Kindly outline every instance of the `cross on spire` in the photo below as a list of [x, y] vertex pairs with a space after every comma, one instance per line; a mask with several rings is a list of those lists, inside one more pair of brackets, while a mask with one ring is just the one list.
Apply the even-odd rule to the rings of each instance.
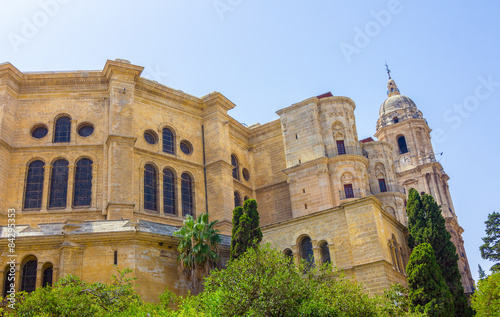
[[391, 77], [390, 72], [391, 72], [387, 64], [387, 62], [385, 62], [385, 65], [386, 69], [389, 79], [391, 79]]

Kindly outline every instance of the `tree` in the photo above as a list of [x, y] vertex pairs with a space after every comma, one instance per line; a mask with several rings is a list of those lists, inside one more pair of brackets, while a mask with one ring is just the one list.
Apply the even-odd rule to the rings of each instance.
[[93, 283], [88, 283], [73, 275], [69, 275], [62, 278], [52, 287], [46, 287], [38, 288], [34, 291], [28, 294], [22, 292], [16, 297], [21, 300], [17, 303], [14, 316], [65, 316], [69, 317], [104, 316], [115, 316], [130, 309], [133, 306], [140, 306], [143, 304], [133, 288], [132, 282], [136, 278], [127, 278], [124, 276], [132, 271], [129, 268], [118, 272], [118, 276], [113, 275], [111, 284]]
[[244, 211], [242, 206], [238, 206], [233, 210], [232, 227], [231, 243], [230, 250], [230, 255], [231, 259], [235, 258], [236, 250], [235, 251], [236, 239], [236, 232], [239, 228], [240, 224], [240, 218], [243, 214]]
[[260, 217], [257, 208], [257, 202], [253, 199], [249, 199], [245, 201], [243, 209], [237, 206], [233, 212], [233, 224], [231, 244], [231, 259], [237, 259], [241, 254], [245, 253], [248, 248], [253, 248], [259, 245], [262, 240], [262, 234], [259, 223]]
[[441, 210], [431, 195], [425, 194], [421, 197], [415, 189], [410, 189], [407, 206], [408, 224], [408, 228], [410, 233], [409, 242], [410, 249], [422, 243], [429, 243], [434, 251], [437, 262], [446, 283], [453, 297], [456, 316], [472, 316], [472, 311], [468, 305], [461, 280], [461, 276], [458, 266], [458, 256], [450, 234], [447, 230], [445, 220], [442, 215]]
[[478, 269], [479, 279], [482, 280], [486, 278], [486, 275], [484, 271], [480, 265], [478, 263]]
[[500, 316], [500, 272], [496, 272], [482, 280], [478, 281], [477, 288], [474, 294], [471, 299], [472, 305], [476, 312], [477, 316], [482, 317], [487, 317]]
[[176, 316], [326, 316], [364, 317], [374, 316], [418, 316], [404, 311], [405, 307], [396, 307], [405, 302], [404, 295], [394, 290], [389, 297], [370, 296], [359, 283], [353, 281], [341, 272], [333, 270], [332, 265], [316, 266], [304, 274], [305, 262], [298, 266], [290, 265], [287, 257], [281, 252], [267, 245], [249, 248], [246, 253], [231, 261], [225, 269], [214, 271], [206, 278], [204, 291], [198, 295], [186, 298], [179, 306]]
[[220, 242], [219, 231], [214, 228], [217, 221], [209, 222], [208, 214], [201, 214], [195, 221], [190, 214], [186, 217], [181, 228], [173, 233], [181, 239], [178, 246], [179, 255], [179, 259], [182, 269], [189, 274], [191, 292], [198, 293], [202, 290], [203, 286], [202, 280], [203, 276], [208, 274], [211, 269], [214, 268], [219, 257], [217, 252], [217, 248]]
[[487, 237], [482, 238], [484, 243], [480, 248], [482, 258], [485, 259], [496, 262], [490, 269], [490, 271], [495, 272], [500, 272], [500, 213], [494, 212], [488, 215], [488, 219], [489, 220], [485, 221], [486, 226], [486, 230]]
[[407, 268], [410, 308], [414, 312], [424, 313], [429, 316], [454, 316], [454, 309], [452, 301], [452, 297], [439, 268], [432, 246], [428, 243], [421, 243], [413, 249]]

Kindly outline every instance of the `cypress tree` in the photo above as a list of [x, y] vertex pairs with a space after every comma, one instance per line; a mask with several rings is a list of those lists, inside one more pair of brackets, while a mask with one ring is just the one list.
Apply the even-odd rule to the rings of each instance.
[[257, 204], [255, 199], [249, 199], [244, 202], [244, 209], [246, 213], [250, 219], [250, 228], [251, 232], [250, 241], [250, 245], [254, 247], [260, 244], [262, 240], [262, 233], [260, 227], [260, 218], [259, 213], [257, 209]]
[[409, 243], [410, 248], [417, 246], [422, 243], [430, 243], [435, 253], [436, 259], [446, 283], [453, 297], [456, 316], [472, 316], [472, 311], [468, 305], [464, 291], [458, 266], [458, 257], [455, 246], [452, 242], [450, 233], [447, 231], [444, 217], [442, 215], [441, 210], [431, 195], [425, 194], [421, 197], [415, 189], [411, 189], [409, 193], [409, 197], [407, 205], [408, 223], [408, 228], [410, 232]]
[[407, 268], [408, 281], [409, 291], [410, 309], [413, 312], [425, 313], [428, 316], [435, 316], [450, 317], [454, 316], [454, 309], [452, 301], [452, 296], [448, 287], [442, 275], [433, 250], [429, 243], [421, 243], [413, 249]]
[[482, 239], [484, 243], [480, 248], [482, 258], [496, 262], [490, 269], [490, 271], [495, 272], [500, 272], [500, 213], [494, 212], [488, 215], [488, 220], [485, 222], [486, 226], [486, 232], [487, 236]]
[[241, 217], [243, 213], [243, 209], [241, 206], [237, 206], [233, 211], [232, 226], [231, 244], [230, 251], [230, 255], [231, 259], [235, 258], [235, 253], [236, 231], [238, 230], [240, 221], [240, 217]]
[[256, 201], [252, 199], [245, 200], [244, 207], [236, 207], [233, 212], [233, 222], [231, 246], [231, 254], [230, 252], [231, 259], [236, 259], [249, 248], [258, 246], [262, 239], [262, 233], [260, 227], [260, 217], [257, 209], [257, 205]]

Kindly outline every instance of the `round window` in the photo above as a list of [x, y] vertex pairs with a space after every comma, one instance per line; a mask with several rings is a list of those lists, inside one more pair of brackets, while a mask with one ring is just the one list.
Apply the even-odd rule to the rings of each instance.
[[151, 130], [146, 130], [144, 134], [144, 139], [145, 137], [146, 142], [153, 145], [156, 144], [158, 139], [155, 132]]
[[242, 171], [243, 177], [246, 181], [249, 181], [250, 177], [249, 171], [245, 168], [244, 167]]
[[48, 133], [48, 129], [44, 126], [37, 126], [32, 130], [31, 135], [35, 138], [39, 139], [44, 138], [47, 134]]
[[188, 155], [192, 153], [192, 147], [191, 143], [185, 140], [182, 140], [180, 144], [180, 148], [183, 153]]
[[78, 129], [78, 134], [83, 137], [87, 137], [93, 134], [94, 130], [94, 127], [90, 124], [86, 123], [88, 124], [82, 124]]

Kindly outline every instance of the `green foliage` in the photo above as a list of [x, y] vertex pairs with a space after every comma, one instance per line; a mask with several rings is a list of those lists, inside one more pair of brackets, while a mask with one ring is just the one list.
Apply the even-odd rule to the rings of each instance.
[[409, 242], [410, 249], [424, 243], [430, 243], [435, 254], [437, 262], [440, 268], [445, 281], [453, 297], [456, 316], [472, 316], [472, 312], [467, 302], [461, 281], [461, 277], [458, 265], [458, 257], [455, 246], [451, 241], [451, 234], [447, 231], [444, 217], [442, 215], [441, 210], [431, 195], [425, 194], [421, 197], [415, 189], [410, 189], [407, 205], [408, 227], [410, 233]]
[[236, 231], [239, 229], [240, 219], [244, 212], [243, 208], [244, 207], [238, 206], [233, 210], [232, 227], [231, 243], [230, 250], [231, 259], [236, 253], [235, 247], [236, 241]]
[[472, 306], [476, 312], [476, 316], [481, 317], [487, 317], [500, 316], [500, 272], [495, 272], [489, 276], [484, 279], [480, 280], [477, 285], [477, 289], [471, 299]]
[[195, 220], [189, 214], [183, 222], [183, 226], [173, 234], [181, 239], [178, 246], [179, 256], [179, 260], [185, 272], [188, 272], [191, 282], [190, 286], [192, 292], [197, 293], [201, 291], [202, 287], [202, 280], [203, 276], [209, 273], [210, 269], [214, 268], [219, 257], [217, 252], [217, 248], [220, 242], [219, 231], [214, 228], [217, 221], [209, 222], [208, 214], [202, 214]]
[[486, 278], [486, 275], [484, 271], [480, 265], [478, 263], [478, 269], [479, 279], [482, 280]]
[[409, 292], [410, 307], [412, 311], [423, 313], [429, 316], [454, 316], [454, 309], [452, 301], [452, 297], [449, 289], [445, 282], [438, 265], [432, 247], [429, 243], [422, 243], [415, 247], [411, 255], [407, 268]]
[[290, 260], [279, 251], [271, 248], [268, 244], [257, 248], [249, 248], [246, 253], [229, 263], [226, 269], [215, 271], [206, 279], [204, 292], [197, 296], [185, 298], [179, 305], [179, 309], [176, 316], [389, 316], [418, 316], [406, 312], [404, 307], [396, 307], [405, 301], [403, 293], [392, 292], [391, 302], [387, 297], [370, 297], [360, 284], [354, 282], [328, 265], [320, 267], [314, 267], [304, 273], [305, 262], [298, 266], [288, 264]]
[[500, 213], [494, 212], [488, 215], [488, 219], [489, 220], [485, 221], [486, 227], [486, 237], [482, 238], [484, 243], [480, 248], [482, 258], [485, 259], [496, 262], [490, 269], [493, 272], [500, 272]]
[[249, 199], [245, 201], [243, 208], [239, 207], [236, 207], [233, 212], [233, 224], [231, 246], [231, 259], [235, 259], [244, 253], [249, 248], [254, 248], [259, 245], [262, 240], [262, 233], [260, 227], [260, 217], [257, 208], [257, 202], [253, 199]]
[[39, 288], [28, 294], [22, 292], [18, 294], [15, 313], [20, 317], [37, 316], [61, 316], [66, 317], [107, 316], [115, 315], [120, 312], [124, 312], [133, 306], [141, 305], [140, 299], [134, 290], [132, 282], [134, 279], [125, 277], [126, 274], [131, 272], [130, 268], [118, 272], [118, 276], [113, 275], [111, 285], [99, 283], [88, 283], [73, 275], [69, 275], [63, 278], [52, 287], [47, 287]]

